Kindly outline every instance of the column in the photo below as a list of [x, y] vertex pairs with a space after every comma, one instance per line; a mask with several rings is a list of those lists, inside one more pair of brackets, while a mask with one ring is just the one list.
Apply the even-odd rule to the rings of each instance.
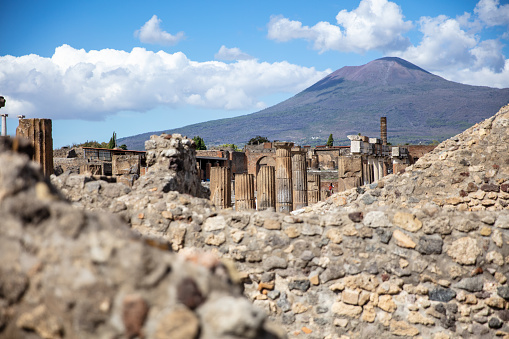
[[0, 115], [2, 118], [2, 125], [1, 136], [7, 136], [7, 132], [6, 117], [8, 117], [8, 114], [0, 114]]
[[275, 142], [274, 145], [276, 148], [276, 166], [275, 170], [276, 182], [276, 212], [291, 212], [293, 209], [293, 196], [292, 173], [291, 150], [293, 143], [283, 142]]
[[293, 209], [295, 210], [300, 209], [308, 205], [307, 190], [307, 177], [306, 156], [306, 152], [301, 150], [299, 146], [298, 150], [294, 151], [292, 157], [292, 171], [293, 193]]
[[387, 119], [386, 117], [382, 117], [380, 118], [381, 134], [382, 144], [385, 145], [387, 145]]
[[254, 191], [254, 175], [250, 174], [235, 174], [235, 211], [247, 210], [256, 208], [255, 204]]
[[373, 182], [378, 181], [379, 179], [379, 170], [378, 161], [378, 157], [374, 157], [372, 161], [373, 161], [373, 173], [374, 171], [373, 178]]
[[310, 205], [318, 202], [321, 200], [320, 193], [321, 181], [321, 177], [318, 175], [308, 175], [308, 204]]
[[211, 200], [216, 207], [221, 209], [225, 209], [231, 207], [231, 181], [230, 172], [228, 168], [222, 167], [211, 167], [210, 178]]
[[19, 119], [19, 125], [16, 130], [16, 136], [22, 137], [30, 140], [34, 147], [34, 155], [32, 159], [40, 165], [45, 176], [50, 176], [53, 172], [53, 155], [52, 132], [52, 119]]
[[257, 176], [257, 209], [260, 211], [265, 210], [269, 208], [275, 208], [276, 204], [276, 195], [275, 172], [275, 166], [261, 166]]
[[384, 174], [384, 168], [383, 163], [384, 163], [383, 159], [385, 158], [381, 157], [379, 158], [378, 159], [378, 180], [381, 180], [383, 178]]

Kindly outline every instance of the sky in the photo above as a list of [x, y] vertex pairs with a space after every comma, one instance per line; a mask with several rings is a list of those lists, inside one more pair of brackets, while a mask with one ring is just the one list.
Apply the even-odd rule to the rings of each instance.
[[172, 1], [90, 0], [86, 1], [36, 0], [3, 0], [0, 15], [0, 94], [6, 98], [6, 105], [0, 113], [7, 113], [7, 133], [14, 136], [18, 116], [52, 119], [54, 148], [95, 140], [107, 142], [115, 131], [119, 138], [147, 132], [172, 129], [200, 122], [253, 113], [289, 98], [341, 67], [362, 65], [380, 57], [396, 55], [446, 79], [466, 84], [504, 88], [509, 87], [509, 0], [437, 0], [417, 1], [409, 0], [223, 1]]

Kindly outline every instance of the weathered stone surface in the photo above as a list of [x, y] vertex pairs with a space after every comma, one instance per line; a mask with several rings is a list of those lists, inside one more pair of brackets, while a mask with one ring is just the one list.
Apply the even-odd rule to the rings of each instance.
[[470, 237], [463, 237], [453, 242], [447, 251], [447, 254], [451, 257], [457, 262], [464, 265], [472, 265], [476, 263], [476, 259], [482, 252], [478, 246], [476, 240]]
[[456, 293], [454, 290], [450, 289], [436, 288], [437, 289], [430, 290], [429, 293], [429, 299], [433, 301], [436, 301], [447, 302], [451, 300], [456, 297]]
[[415, 232], [421, 229], [422, 227], [422, 223], [414, 214], [401, 212], [397, 212], [394, 216], [393, 221], [394, 224], [402, 228], [407, 231], [411, 232]]
[[332, 312], [340, 316], [345, 316], [351, 318], [358, 318], [362, 312], [362, 307], [353, 305], [349, 305], [342, 302], [336, 302], [332, 305], [331, 310]]
[[440, 237], [434, 236], [423, 236], [419, 238], [419, 241], [416, 249], [422, 254], [428, 255], [435, 254], [440, 254], [442, 253], [443, 241]]
[[393, 238], [398, 246], [406, 248], [414, 248], [416, 247], [416, 243], [412, 240], [412, 238], [399, 230], [396, 229], [393, 233]]
[[160, 322], [155, 334], [155, 339], [164, 339], [169, 337], [177, 339], [183, 339], [196, 338], [199, 332], [199, 320], [194, 313], [184, 308], [167, 313]]
[[480, 276], [475, 276], [477, 277], [467, 278], [463, 278], [462, 280], [455, 284], [454, 283], [452, 287], [459, 288], [466, 290], [470, 292], [478, 292], [482, 291], [483, 287], [484, 279]]

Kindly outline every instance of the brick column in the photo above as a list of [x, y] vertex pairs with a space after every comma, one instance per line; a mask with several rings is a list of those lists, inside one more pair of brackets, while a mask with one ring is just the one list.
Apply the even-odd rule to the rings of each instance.
[[300, 209], [308, 205], [307, 190], [307, 175], [306, 156], [306, 152], [301, 150], [299, 146], [298, 150], [294, 151], [292, 157], [292, 171], [293, 193], [293, 209], [295, 210]]
[[19, 125], [16, 130], [16, 136], [28, 139], [34, 145], [34, 155], [32, 159], [40, 165], [45, 176], [50, 176], [53, 172], [53, 155], [52, 132], [52, 119], [19, 119]]
[[236, 174], [235, 177], [235, 209], [238, 211], [243, 210], [256, 209], [254, 194], [254, 175], [250, 174]]
[[276, 181], [276, 212], [291, 212], [293, 209], [293, 196], [292, 173], [291, 150], [293, 143], [283, 142], [277, 142], [273, 144], [276, 148], [276, 167], [275, 171]]
[[307, 191], [308, 199], [308, 204], [310, 205], [319, 202], [321, 199], [320, 195], [321, 179], [319, 175], [308, 175], [307, 179], [308, 183], [308, 193]]
[[211, 170], [210, 184], [211, 196], [211, 200], [214, 205], [219, 208], [223, 209], [231, 207], [231, 176], [229, 169], [224, 167], [212, 167]]
[[382, 143], [383, 145], [387, 145], [387, 118], [385, 117], [381, 117], [380, 119], [381, 133], [381, 137]]
[[258, 173], [257, 180], [257, 208], [259, 211], [268, 209], [269, 208], [275, 208], [276, 202], [275, 167], [271, 166], [262, 166]]

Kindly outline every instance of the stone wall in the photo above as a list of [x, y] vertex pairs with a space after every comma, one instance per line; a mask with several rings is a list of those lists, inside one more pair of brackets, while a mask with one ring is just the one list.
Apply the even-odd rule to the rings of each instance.
[[[496, 116], [445, 142], [399, 175], [391, 175], [376, 183], [352, 189], [335, 195], [324, 201], [297, 211], [293, 215], [272, 212], [234, 212], [230, 210], [217, 210], [209, 201], [173, 191], [166, 191], [164, 185], [154, 185], [136, 189], [102, 201], [102, 207], [123, 216], [135, 230], [147, 237], [167, 241], [173, 250], [182, 252], [195, 248], [204, 248], [234, 262], [244, 286], [244, 294], [284, 327], [289, 336], [307, 335], [311, 338], [419, 337], [430, 338], [488, 338], [509, 336], [509, 211], [504, 202], [508, 200], [509, 168], [509, 105]], [[102, 184], [89, 203], [90, 208], [108, 192], [114, 192], [107, 183]], [[468, 208], [480, 211], [467, 212]]]
[[202, 338], [285, 338], [284, 332], [268, 320], [266, 315], [242, 296], [239, 274], [228, 261], [222, 260], [215, 255], [197, 250], [190, 250], [178, 255], [172, 253], [168, 243], [159, 238], [141, 238], [116, 216], [104, 213], [95, 213], [74, 208], [60, 198], [59, 194], [41, 173], [39, 167], [25, 156], [8, 151], [0, 152], [0, 255], [2, 262], [0, 269], [0, 338], [172, 338], [177, 339]]
[[163, 134], [160, 136], [152, 135], [149, 140], [145, 142], [147, 164], [149, 168], [145, 175], [135, 182], [134, 187], [136, 189], [148, 190], [152, 187], [160, 187], [164, 192], [175, 191], [201, 197], [208, 196], [208, 192], [202, 188], [197, 170], [195, 145], [193, 140], [178, 134], [171, 135]]

